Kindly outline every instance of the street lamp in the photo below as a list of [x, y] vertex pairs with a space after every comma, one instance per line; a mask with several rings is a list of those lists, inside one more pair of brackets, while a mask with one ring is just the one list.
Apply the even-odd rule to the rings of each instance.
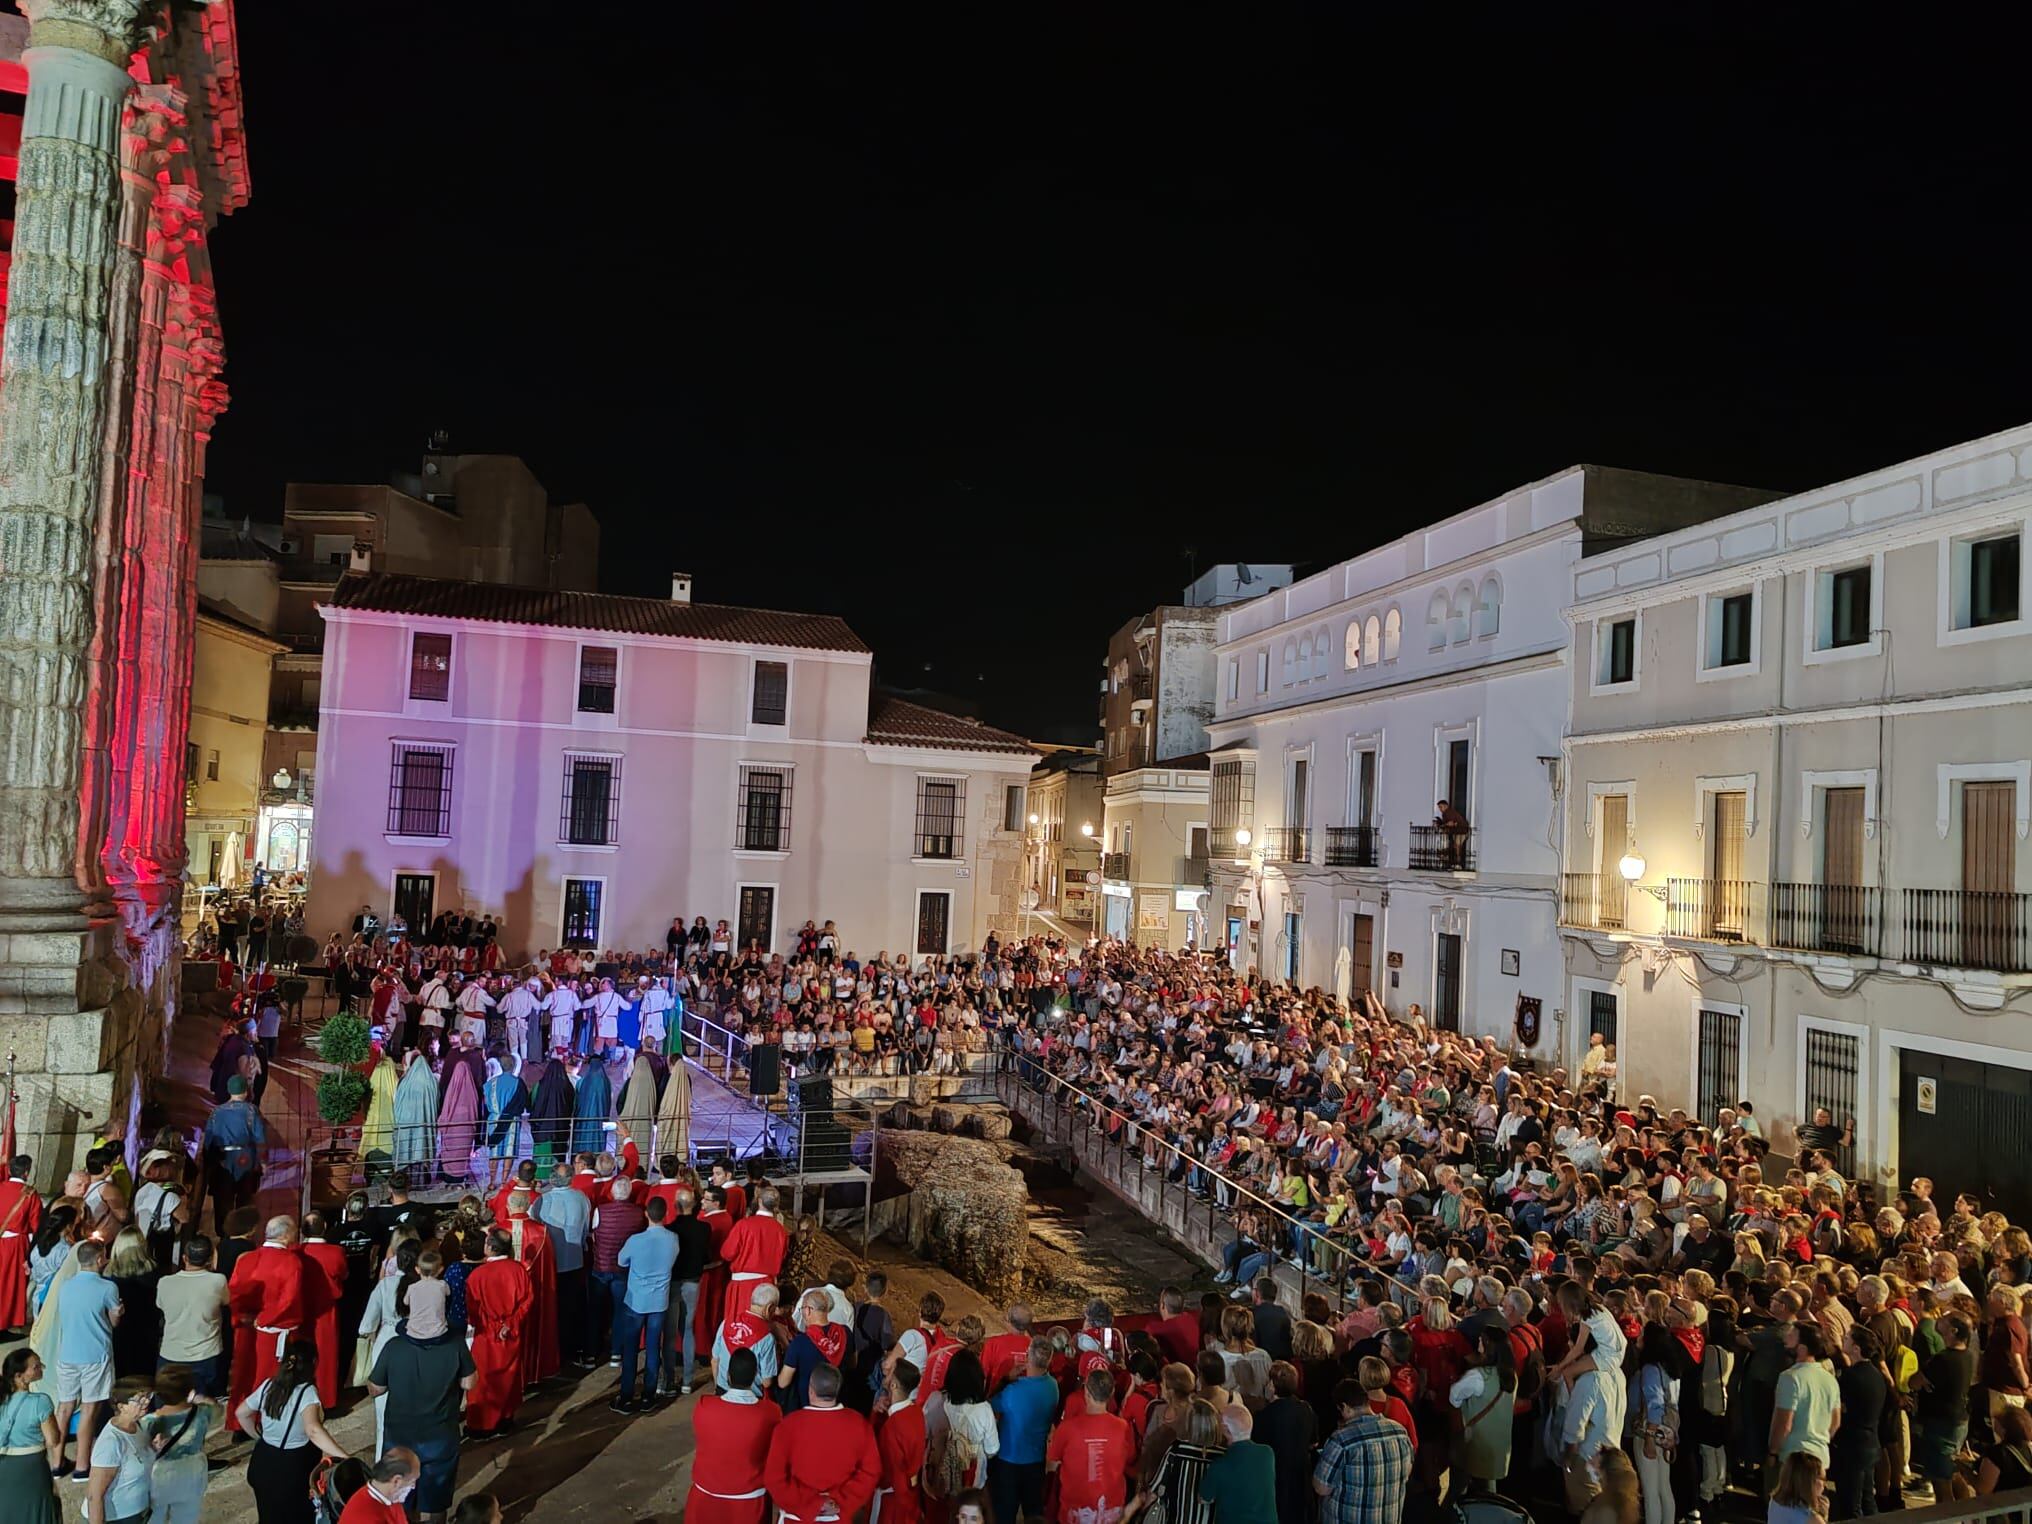
[[1094, 828], [1091, 822], [1083, 822], [1081, 826], [1081, 834], [1085, 837], [1091, 838], [1094, 834]]
[[1034, 826], [1040, 823], [1040, 815], [1034, 811], [1028, 814], [1028, 823]]
[[1645, 858], [1634, 850], [1621, 856], [1618, 865], [1619, 873], [1626, 883], [1634, 884], [1641, 880], [1648, 866]]
[[1234, 839], [1237, 846], [1246, 848], [1252, 840], [1252, 835], [1249, 829], [1245, 827], [1235, 830]]
[[286, 767], [279, 767], [271, 777], [270, 782], [276, 792], [285, 792], [290, 788], [292, 781], [291, 776]]

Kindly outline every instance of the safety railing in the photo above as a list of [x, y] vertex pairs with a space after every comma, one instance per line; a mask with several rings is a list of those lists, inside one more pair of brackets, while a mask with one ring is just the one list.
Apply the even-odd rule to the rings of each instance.
[[2032, 1524], [2032, 1488], [1944, 1502], [1917, 1509], [1903, 1509], [1896, 1516], [1900, 1524], [1985, 1524], [1989, 1521], [2009, 1521], [2013, 1524]]
[[[1206, 1242], [1214, 1245], [1228, 1232], [1239, 1239], [1239, 1225], [1222, 1219], [1227, 1211], [1239, 1212], [1244, 1204], [1278, 1224], [1288, 1242], [1305, 1244], [1308, 1251], [1292, 1257], [1276, 1244], [1257, 1243], [1274, 1264], [1295, 1273], [1301, 1298], [1315, 1288], [1330, 1298], [1341, 1314], [1351, 1305], [1346, 1281], [1350, 1268], [1361, 1271], [1415, 1297], [1417, 1287], [1326, 1234], [1322, 1226], [1208, 1165], [1141, 1125], [1135, 1117], [1063, 1079], [1025, 1054], [1008, 1054], [1009, 1063], [997, 1073], [997, 1087], [1006, 1106], [1021, 1112], [1015, 1090], [1026, 1089], [1046, 1103], [1038, 1109], [1048, 1138], [1067, 1147], [1081, 1164], [1114, 1183], [1141, 1205], [1150, 1194], [1149, 1179], [1155, 1177], [1155, 1211], [1144, 1210], [1162, 1226], [1171, 1229], [1174, 1197], [1182, 1237], [1190, 1233], [1204, 1204]], [[1199, 1198], [1187, 1183], [1196, 1170], [1228, 1195], [1231, 1205], [1223, 1209], [1212, 1190]], [[1312, 1267], [1314, 1254], [1334, 1262], [1331, 1275]], [[1146, 1167], [1146, 1150], [1161, 1157]], [[1133, 1161], [1135, 1185], [1127, 1179]]]

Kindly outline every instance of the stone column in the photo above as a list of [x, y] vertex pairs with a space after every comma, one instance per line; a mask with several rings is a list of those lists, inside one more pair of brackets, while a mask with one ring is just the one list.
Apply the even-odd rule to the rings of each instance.
[[120, 209], [119, 155], [123, 105], [134, 83], [125, 69], [140, 40], [143, 0], [22, 0], [31, 25], [23, 59], [29, 78], [20, 153], [15, 236], [0, 388], [0, 927], [10, 932], [83, 930], [88, 897], [77, 870], [81, 850], [81, 770], [93, 612], [94, 554], [109, 379], [108, 333]]

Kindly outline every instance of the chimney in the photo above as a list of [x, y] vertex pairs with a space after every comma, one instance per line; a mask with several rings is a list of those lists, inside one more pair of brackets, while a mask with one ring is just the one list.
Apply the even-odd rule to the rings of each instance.
[[671, 587], [670, 602], [687, 604], [691, 602], [692, 577], [688, 572], [672, 572], [671, 577]]

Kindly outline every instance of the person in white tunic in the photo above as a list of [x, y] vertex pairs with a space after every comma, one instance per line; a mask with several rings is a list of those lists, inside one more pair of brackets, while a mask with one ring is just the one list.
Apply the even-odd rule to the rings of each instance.
[[550, 1045], [553, 1050], [569, 1051], [573, 1047], [574, 1025], [580, 1002], [569, 982], [560, 982], [550, 995], [545, 1005], [549, 1015]]
[[496, 1001], [486, 988], [484, 979], [475, 978], [465, 982], [458, 992], [455, 1004], [459, 1013], [456, 1023], [457, 1031], [472, 1036], [481, 1046], [485, 1044], [487, 1028], [486, 1012], [496, 1007]]
[[647, 974], [638, 978], [640, 993], [641, 1046], [645, 1051], [664, 1052], [666, 1041], [667, 1014], [672, 1007], [671, 995], [661, 982], [653, 981]]
[[499, 1003], [510, 1050], [519, 1057], [530, 1056], [529, 1038], [533, 1021], [541, 1007], [540, 1001], [541, 983], [533, 977], [509, 991]]
[[616, 1046], [618, 1038], [618, 1017], [623, 1003], [611, 978], [601, 978], [597, 992], [590, 1003], [593, 1014], [595, 1051], [604, 1053]]

